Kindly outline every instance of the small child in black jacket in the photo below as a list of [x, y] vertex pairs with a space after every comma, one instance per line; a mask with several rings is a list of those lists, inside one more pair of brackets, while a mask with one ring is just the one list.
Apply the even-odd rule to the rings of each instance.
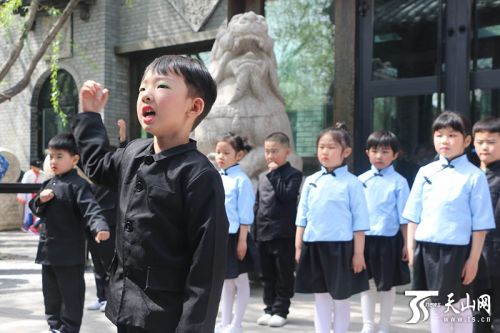
[[50, 159], [50, 166], [55, 176], [43, 183], [40, 192], [29, 203], [30, 207], [34, 214], [40, 217], [43, 222], [36, 258], [36, 263], [42, 264], [42, 285], [46, 317], [51, 332], [72, 333], [79, 332], [82, 319], [85, 289], [84, 276], [85, 254], [85, 227], [89, 227], [97, 242], [103, 241], [109, 238], [108, 226], [94, 197], [87, 182], [79, 176], [74, 168], [79, 159], [74, 137], [70, 134], [59, 134], [52, 138], [48, 144]]
[[259, 178], [255, 204], [255, 235], [258, 246], [262, 272], [261, 277], [264, 287], [263, 301], [266, 306], [264, 310], [266, 312], [256, 321], [260, 325], [268, 325], [274, 327], [284, 326], [289, 311], [290, 301], [294, 294], [295, 240], [295, 219], [297, 211], [297, 202], [303, 173], [291, 166], [287, 159], [290, 152], [290, 141], [286, 134], [279, 132], [274, 132], [267, 137], [264, 144], [265, 156], [269, 171], [263, 174]]

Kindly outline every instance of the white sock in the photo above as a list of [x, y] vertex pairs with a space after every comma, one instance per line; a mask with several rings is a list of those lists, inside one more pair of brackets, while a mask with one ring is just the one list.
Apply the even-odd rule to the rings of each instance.
[[350, 302], [349, 298], [344, 300], [333, 300], [334, 308], [334, 318], [333, 325], [335, 333], [344, 333], [348, 330], [350, 322]]
[[224, 327], [230, 324], [232, 319], [232, 311], [234, 299], [236, 291], [236, 287], [235, 280], [237, 279], [225, 279], [223, 285], [221, 301], [221, 323]]
[[236, 290], [237, 295], [236, 298], [236, 302], [235, 313], [231, 324], [235, 327], [241, 327], [243, 319], [250, 297], [250, 288], [249, 284], [248, 273], [243, 273], [238, 276], [235, 280]]
[[329, 293], [314, 293], [315, 301], [315, 316], [314, 320], [315, 330], [316, 333], [330, 333], [332, 322], [333, 304], [333, 300]]
[[363, 331], [372, 332], [374, 328], [374, 314], [375, 312], [376, 292], [373, 288], [368, 290], [361, 293], [361, 305], [363, 321]]
[[472, 333], [473, 331], [472, 312], [470, 308], [467, 309], [463, 311], [461, 311], [461, 306], [462, 304], [466, 305], [467, 303], [466, 298], [462, 299], [454, 305], [460, 312], [460, 313], [455, 316], [460, 317], [461, 317], [462, 321], [460, 322], [456, 322], [454, 325], [454, 333]]
[[390, 322], [391, 317], [396, 297], [395, 288], [390, 289], [392, 290], [387, 291], [383, 291], [379, 292], [380, 306], [380, 329], [387, 331], [389, 330]]
[[431, 332], [436, 333], [453, 333], [453, 324], [445, 321], [445, 317], [450, 313], [443, 313], [447, 309], [443, 306], [436, 307], [430, 307], [430, 316]]

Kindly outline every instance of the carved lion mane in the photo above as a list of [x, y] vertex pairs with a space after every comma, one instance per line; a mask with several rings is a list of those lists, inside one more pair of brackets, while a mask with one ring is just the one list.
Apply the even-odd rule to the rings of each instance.
[[[263, 16], [250, 12], [233, 16], [226, 29], [219, 31], [212, 49], [210, 71], [216, 81], [218, 89], [218, 95], [210, 113], [194, 132], [200, 151], [208, 155], [214, 151], [217, 137], [226, 132], [231, 131], [246, 138], [255, 147], [240, 163], [247, 173], [255, 180], [258, 175], [267, 168], [263, 152], [263, 145], [266, 136], [273, 132], [279, 131], [283, 132], [289, 136], [293, 149], [293, 137], [288, 117], [285, 111], [285, 103], [279, 89], [276, 60], [273, 50], [273, 42], [267, 32], [267, 25]], [[301, 159], [292, 153], [290, 160], [294, 166], [301, 168]]]

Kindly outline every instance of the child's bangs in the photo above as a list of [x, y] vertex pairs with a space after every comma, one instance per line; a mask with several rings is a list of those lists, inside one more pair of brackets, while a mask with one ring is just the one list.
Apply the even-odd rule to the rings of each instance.
[[447, 111], [438, 116], [434, 122], [432, 128], [433, 133], [442, 129], [449, 128], [453, 130], [461, 133], [465, 136], [470, 135], [470, 127], [467, 120], [462, 116], [454, 112]]

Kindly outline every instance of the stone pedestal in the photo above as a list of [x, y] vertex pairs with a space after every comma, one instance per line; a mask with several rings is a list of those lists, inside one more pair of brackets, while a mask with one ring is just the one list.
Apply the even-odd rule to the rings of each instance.
[[[18, 229], [22, 226], [23, 212], [23, 205], [17, 202], [16, 198], [16, 194], [6, 194], [0, 193], [0, 230], [7, 230]], [[0, 148], [0, 154], [6, 158], [9, 164], [7, 172], [2, 180], [3, 183], [9, 183], [16, 182], [20, 174], [20, 163], [14, 153], [4, 148]]]

